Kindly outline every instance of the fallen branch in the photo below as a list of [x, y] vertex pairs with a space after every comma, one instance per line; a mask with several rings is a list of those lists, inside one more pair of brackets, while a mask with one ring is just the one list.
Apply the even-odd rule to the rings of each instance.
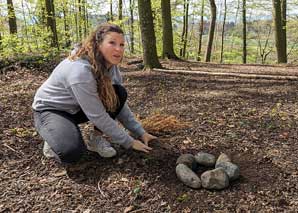
[[214, 72], [198, 71], [178, 70], [172, 70], [160, 69], [154, 68], [153, 71], [160, 72], [168, 73], [183, 74], [194, 74], [203, 75], [218, 76], [235, 77], [246, 78], [257, 79], [276, 80], [283, 80], [294, 81], [298, 81], [298, 76], [284, 75], [275, 75], [255, 74], [246, 74], [238, 73], [218, 72]]

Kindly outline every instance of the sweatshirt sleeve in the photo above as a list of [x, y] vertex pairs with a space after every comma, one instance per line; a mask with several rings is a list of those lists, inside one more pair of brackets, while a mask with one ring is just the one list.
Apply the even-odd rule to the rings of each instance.
[[122, 109], [116, 118], [119, 120], [124, 127], [133, 133], [136, 138], [138, 138], [142, 136], [145, 132], [145, 131], [139, 122], [137, 121], [136, 120], [127, 103], [125, 103]]
[[70, 89], [72, 94], [77, 101], [83, 111], [91, 122], [99, 129], [105, 134], [111, 137], [113, 142], [121, 145], [126, 148], [130, 148], [132, 144], [133, 138], [126, 133], [123, 129], [119, 127], [116, 121], [111, 118], [108, 114], [99, 97], [96, 88], [95, 81], [88, 82], [78, 83], [70, 85]]

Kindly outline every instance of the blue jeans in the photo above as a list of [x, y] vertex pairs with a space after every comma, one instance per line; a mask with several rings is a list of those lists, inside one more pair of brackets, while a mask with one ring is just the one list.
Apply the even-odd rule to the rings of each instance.
[[[47, 110], [43, 111], [33, 111], [34, 120], [34, 124], [36, 129], [40, 135], [49, 145], [59, 158], [61, 162], [66, 163], [72, 163], [78, 161], [85, 151], [86, 147], [81, 134], [78, 124], [85, 123], [89, 120], [82, 110], [75, 114], [70, 114], [64, 111], [52, 110]], [[120, 85], [113, 85], [117, 96], [118, 96], [119, 103], [118, 107], [115, 112], [107, 112], [111, 118], [115, 119], [118, 114], [119, 114], [125, 103], [127, 98], [127, 93], [124, 87]]]

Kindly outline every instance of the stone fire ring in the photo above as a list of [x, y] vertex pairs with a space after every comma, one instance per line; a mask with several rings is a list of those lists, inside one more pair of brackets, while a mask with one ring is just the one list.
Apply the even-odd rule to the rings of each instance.
[[[214, 155], [204, 152], [200, 152], [195, 155], [189, 154], [183, 154], [177, 159], [176, 164], [176, 172], [178, 179], [191, 188], [198, 189], [202, 187], [206, 189], [213, 189], [218, 190], [223, 189], [228, 187], [231, 181], [233, 181], [239, 178], [240, 172], [239, 168], [236, 164], [232, 163], [231, 158], [227, 154], [221, 153], [217, 160]], [[206, 167], [213, 168], [202, 173], [200, 178], [196, 173], [197, 168], [201, 166]]]

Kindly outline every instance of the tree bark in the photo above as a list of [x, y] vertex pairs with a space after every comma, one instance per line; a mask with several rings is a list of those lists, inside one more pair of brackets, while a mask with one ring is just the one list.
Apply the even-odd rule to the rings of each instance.
[[205, 58], [205, 62], [210, 62], [212, 50], [213, 39], [214, 37], [214, 33], [216, 21], [216, 5], [214, 0], [209, 0], [211, 8], [211, 20], [209, 30], [208, 42], [207, 47]]
[[45, 0], [46, 5], [47, 19], [47, 27], [50, 28], [50, 29], [52, 33], [52, 39], [51, 46], [53, 47], [57, 47], [59, 50], [58, 39], [58, 38], [56, 26], [55, 14], [54, 5], [54, 0]]
[[119, 0], [118, 5], [118, 20], [122, 21], [120, 20], [122, 20], [122, 16], [123, 4], [122, 0]]
[[223, 63], [223, 59], [224, 47], [224, 42], [225, 26], [226, 19], [227, 5], [226, 0], [224, 0], [224, 14], [222, 26], [221, 42], [221, 50], [220, 59], [220, 63]]
[[13, 1], [11, 0], [7, 0], [8, 17], [9, 21], [9, 26], [10, 34], [17, 34], [17, 25], [15, 13], [14, 7], [13, 5]]
[[69, 26], [67, 22], [67, 11], [68, 3], [67, 1], [63, 1], [62, 9], [63, 15], [64, 30], [65, 42], [65, 47], [70, 47], [71, 43], [70, 38], [70, 34], [69, 30], [70, 30]]
[[131, 52], [133, 55], [134, 51], [134, 19], [133, 14], [134, 4], [134, 0], [129, 0], [130, 10], [130, 34], [131, 32], [130, 38]]
[[198, 52], [197, 61], [201, 61], [201, 55], [202, 43], [202, 39], [204, 28], [204, 8], [205, 0], [202, 0], [201, 5], [202, 3], [201, 7], [200, 18], [199, 35], [198, 46]]
[[[286, 28], [285, 23], [283, 20], [284, 17], [286, 13], [286, 8], [284, 4], [286, 4], [286, 2], [281, 2], [284, 0], [272, 0], [273, 2], [273, 14], [274, 18], [275, 34], [275, 43], [277, 54], [277, 62], [280, 63], [287, 63], [287, 57], [286, 38], [285, 40], [286, 34], [285, 36]], [[283, 15], [282, 13], [283, 11]]]
[[162, 57], [165, 58], [165, 57], [169, 59], [178, 59], [174, 51], [173, 40], [172, 22], [171, 15], [171, 9], [170, 0], [163, 0], [161, 1], [162, 19], [163, 39], [163, 48]]
[[242, 32], [243, 40], [242, 38], [243, 42], [243, 50], [242, 63], [245, 64], [246, 64], [247, 60], [247, 41], [246, 37], [247, 33], [246, 30], [247, 32], [246, 21], [246, 0], [243, 0], [242, 5], [242, 19], [243, 27]]
[[110, 21], [113, 21], [111, 22], [115, 21], [113, 19], [113, 9], [112, 0], [110, 0], [110, 18], [109, 16]]
[[77, 12], [78, 20], [78, 26], [79, 40], [82, 40], [82, 4], [81, 0], [78, 0], [78, 14]]
[[156, 43], [156, 39], [154, 29], [152, 13], [151, 6], [151, 1], [149, 0], [138, 0], [138, 7], [140, 23], [141, 33], [143, 48], [143, 52], [144, 64], [145, 68], [160, 68], [161, 66], [157, 56]]
[[189, 2], [188, 0], [184, 0], [184, 8], [183, 25], [183, 29], [182, 33], [181, 40], [183, 46], [180, 50], [180, 56], [185, 58], [186, 48], [187, 44], [188, 30], [188, 16]]

